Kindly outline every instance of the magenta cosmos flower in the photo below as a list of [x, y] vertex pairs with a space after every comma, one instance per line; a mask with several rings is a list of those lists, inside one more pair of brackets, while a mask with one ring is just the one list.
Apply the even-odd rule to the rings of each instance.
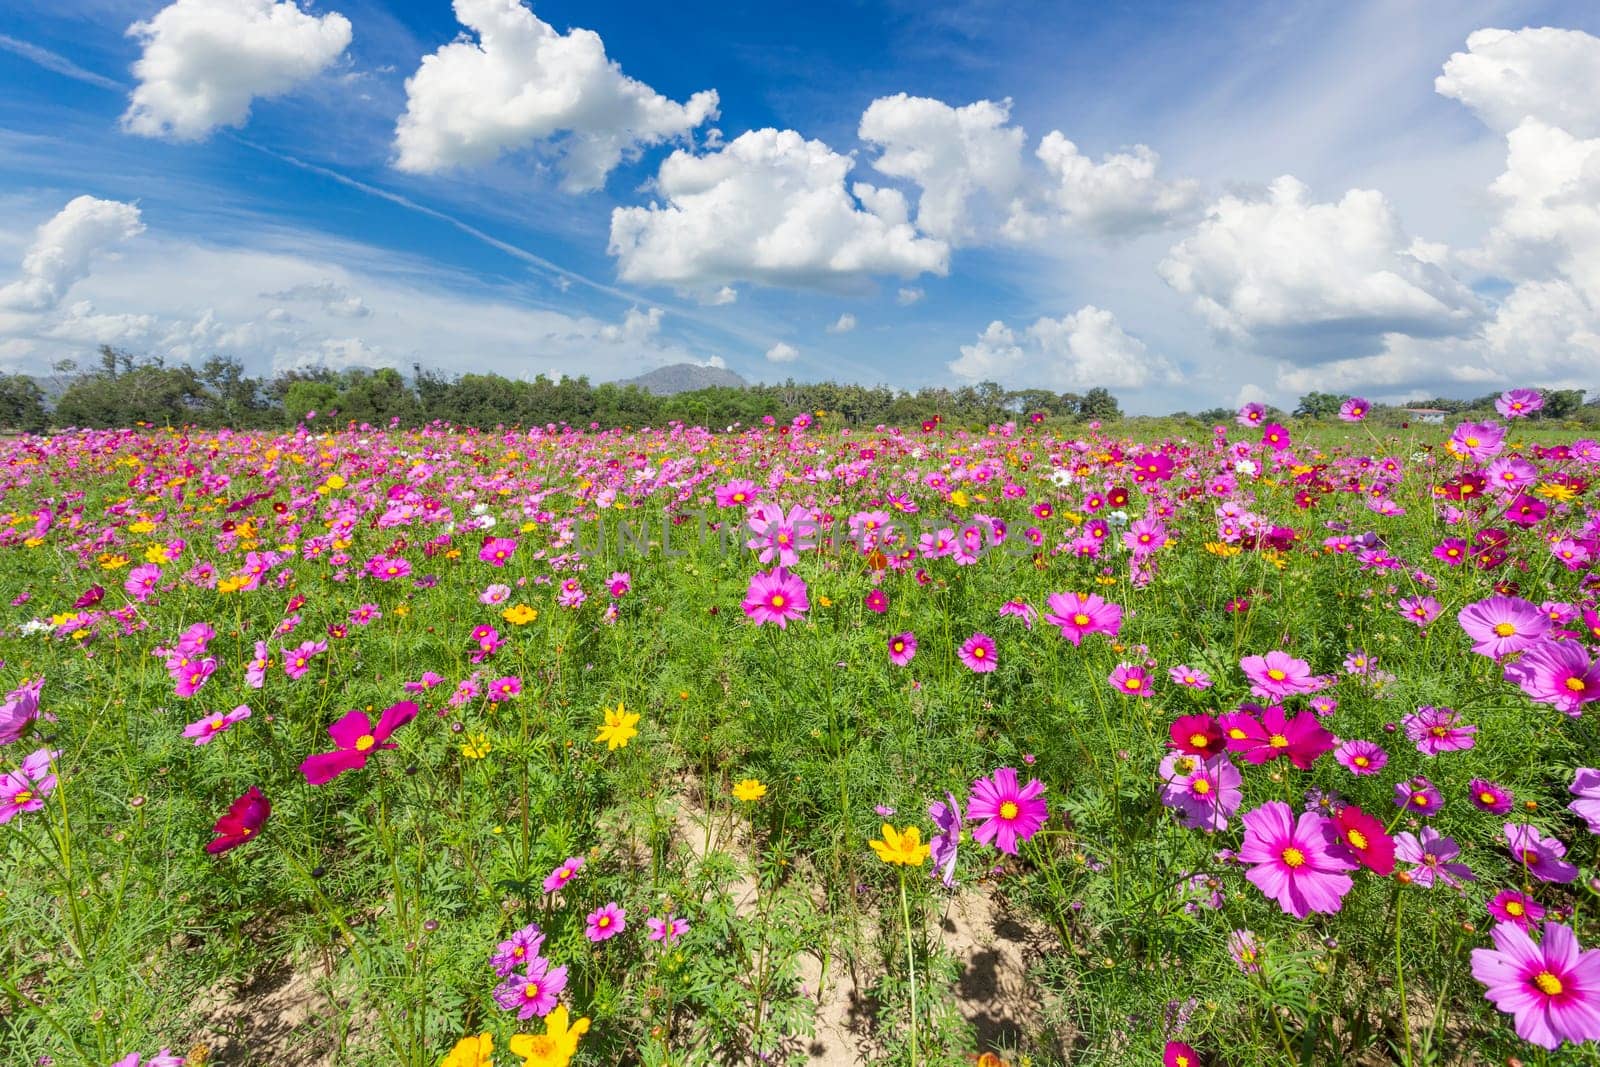
[[1495, 948], [1472, 950], [1472, 976], [1486, 987], [1486, 996], [1499, 1010], [1512, 1016], [1515, 1030], [1520, 1038], [1551, 1051], [1567, 1041], [1576, 1043], [1600, 1039], [1600, 949], [1583, 950], [1571, 928], [1557, 922], [1545, 925], [1541, 944], [1535, 944], [1528, 933], [1513, 923], [1500, 923], [1491, 933]]
[[758, 572], [751, 577], [743, 607], [745, 614], [759, 624], [776, 623], [780, 629], [786, 629], [788, 622], [802, 617], [809, 610], [806, 583], [781, 566], [769, 572]]
[[206, 852], [214, 854], [223, 853], [247, 842], [258, 834], [271, 813], [271, 803], [263, 796], [258, 787], [252, 786], [247, 792], [236, 799], [230, 806], [228, 812], [218, 818], [213, 829], [217, 837], [206, 845]]
[[1137, 665], [1121, 663], [1108, 675], [1108, 682], [1118, 691], [1131, 696], [1149, 698], [1152, 694], [1151, 678], [1147, 669]]
[[538, 925], [530, 923], [512, 934], [508, 939], [499, 943], [491, 956], [491, 965], [499, 976], [506, 977], [538, 955], [546, 937]]
[[196, 746], [205, 745], [218, 734], [225, 731], [235, 723], [251, 716], [251, 708], [242, 704], [229, 712], [209, 715], [186, 726], [182, 735], [193, 739]]
[[544, 892], [552, 894], [560, 891], [566, 884], [584, 865], [584, 859], [580, 856], [570, 857], [563, 863], [552, 871], [543, 882]]
[[1536, 702], [1549, 704], [1573, 717], [1580, 716], [1584, 704], [1600, 700], [1600, 662], [1593, 661], [1579, 642], [1542, 640], [1537, 642], [1518, 660], [1504, 668], [1504, 678], [1516, 684]]
[[1090, 633], [1102, 633], [1114, 637], [1120, 629], [1123, 611], [1119, 605], [1107, 602], [1098, 595], [1070, 592], [1049, 595], [1047, 599], [1048, 612], [1044, 615], [1046, 621], [1059, 627], [1063, 637], [1076, 646], [1080, 645], [1083, 638]]
[[363, 768], [372, 754], [378, 749], [390, 749], [398, 747], [388, 739], [395, 729], [413, 719], [418, 713], [417, 704], [404, 700], [385, 710], [375, 725], [363, 711], [352, 710], [327, 729], [337, 748], [335, 752], [314, 754], [301, 763], [300, 768], [309, 784], [320, 785], [332, 780], [346, 771]]
[[1395, 859], [1413, 865], [1405, 874], [1412, 884], [1428, 889], [1438, 883], [1457, 888], [1467, 881], [1475, 881], [1476, 877], [1467, 865], [1456, 860], [1460, 853], [1460, 847], [1453, 838], [1442, 835], [1431, 826], [1423, 826], [1417, 835], [1405, 830], [1395, 836]]
[[998, 667], [995, 641], [986, 634], [980, 632], [972, 635], [959, 648], [957, 654], [962, 663], [971, 670], [977, 673], [986, 673], [994, 671]]
[[1496, 595], [1464, 606], [1458, 614], [1458, 620], [1463, 629], [1474, 642], [1473, 652], [1496, 659], [1527, 648], [1544, 635], [1550, 626], [1548, 617], [1530, 602], [1519, 598]]
[[21, 738], [31, 722], [38, 717], [42, 690], [45, 680], [42, 676], [31, 682], [25, 682], [16, 689], [9, 692], [0, 707], [0, 745], [9, 744]]
[[515, 539], [497, 537], [487, 539], [479, 550], [479, 560], [494, 567], [504, 567], [510, 563], [518, 544]]
[[1353, 422], [1360, 422], [1364, 420], [1370, 411], [1370, 405], [1364, 398], [1356, 397], [1350, 397], [1342, 403], [1339, 412], [1339, 417], [1342, 421]]
[[947, 792], [944, 800], [931, 803], [927, 810], [937, 832], [929, 839], [934, 876], [940, 877], [946, 888], [954, 887], [954, 872], [957, 859], [963, 816], [961, 805], [952, 792]]
[[1167, 782], [1161, 798], [1164, 805], [1177, 811], [1183, 824], [1189, 828], [1212, 833], [1226, 829], [1231, 815], [1236, 811], [1242, 801], [1242, 775], [1225, 755], [1218, 755], [1204, 761], [1187, 753], [1173, 753], [1162, 762], [1163, 776]]
[[1566, 846], [1555, 837], [1544, 837], [1537, 828], [1527, 824], [1506, 823], [1503, 827], [1508, 849], [1514, 861], [1523, 867], [1526, 872], [1541, 881], [1559, 883], [1570, 883], [1577, 878], [1578, 868], [1565, 860]]
[[492, 992], [495, 1000], [505, 1011], [515, 1011], [519, 1019], [524, 1020], [536, 1016], [544, 1017], [556, 1008], [559, 995], [566, 987], [568, 971], [565, 966], [550, 967], [550, 960], [536, 955], [529, 962], [525, 972], [514, 974]]
[[664, 918], [656, 917], [647, 918], [646, 923], [649, 940], [665, 943], [670, 946], [675, 944], [689, 930], [689, 923], [686, 919], [670, 914]]
[[916, 653], [917, 647], [917, 640], [914, 633], [908, 631], [891, 637], [888, 642], [889, 657], [891, 662], [897, 666], [904, 666], [910, 663]]
[[50, 762], [59, 756], [59, 752], [42, 747], [23, 759], [18, 770], [0, 775], [0, 824], [6, 823], [20, 813], [41, 810], [55, 787], [58, 777], [50, 771]]
[[1424, 816], [1432, 816], [1442, 807], [1443, 799], [1439, 790], [1428, 778], [1418, 775], [1413, 778], [1396, 783], [1393, 790], [1394, 799], [1397, 806], [1413, 814]]
[[611, 901], [587, 915], [585, 935], [592, 942], [603, 942], [623, 932], [626, 928], [626, 913], [616, 902]]
[[171, 673], [175, 683], [175, 696], [186, 698], [194, 696], [198, 691], [215, 672], [218, 666], [217, 660], [212, 657], [206, 657], [199, 660], [191, 660], [186, 664], [173, 669]]
[[1505, 428], [1494, 422], [1464, 423], [1457, 426], [1446, 445], [1458, 455], [1466, 457], [1478, 463], [1487, 463], [1501, 451], [1505, 436]]
[[1380, 772], [1389, 760], [1386, 751], [1375, 742], [1361, 739], [1354, 739], [1343, 742], [1334, 752], [1334, 758], [1353, 774], [1360, 776], [1374, 775]]
[[980, 843], [991, 844], [1003, 853], [1017, 855], [1017, 842], [1029, 840], [1044, 824], [1048, 817], [1048, 807], [1041, 795], [1045, 790], [1044, 783], [1034, 778], [1019, 788], [1017, 770], [1003, 766], [988, 777], [974, 780], [967, 804], [967, 817], [974, 822], [981, 822], [974, 832], [974, 840]]
[[1499, 922], [1511, 923], [1525, 930], [1529, 930], [1541, 921], [1546, 909], [1531, 897], [1514, 890], [1503, 890], [1490, 900], [1486, 906], [1490, 914]]
[[1337, 913], [1344, 897], [1353, 885], [1347, 872], [1357, 864], [1329, 849], [1325, 816], [1309, 811], [1296, 818], [1288, 803], [1273, 800], [1244, 815], [1245, 833], [1238, 859], [1251, 866], [1246, 877], [1287, 913], [1303, 920], [1311, 912]]
[[1510, 791], [1495, 783], [1481, 778], [1473, 778], [1469, 783], [1469, 799], [1476, 808], [1491, 814], [1503, 815], [1512, 810], [1514, 799]]
[[1317, 687], [1307, 662], [1291, 656], [1280, 650], [1273, 650], [1262, 656], [1247, 656], [1242, 659], [1240, 665], [1250, 682], [1252, 693], [1262, 698], [1276, 700], [1291, 695], [1313, 691]]
[[1503, 417], [1510, 419], [1527, 417], [1541, 410], [1545, 404], [1541, 393], [1532, 389], [1519, 388], [1506, 391], [1495, 401], [1496, 410]]

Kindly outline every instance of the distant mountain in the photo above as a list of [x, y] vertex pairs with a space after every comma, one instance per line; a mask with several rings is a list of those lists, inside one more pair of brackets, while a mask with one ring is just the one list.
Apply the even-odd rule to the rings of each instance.
[[738, 374], [723, 368], [687, 363], [680, 363], [661, 367], [636, 377], [615, 382], [621, 386], [635, 385], [654, 395], [668, 395], [714, 387], [741, 388], [749, 384]]

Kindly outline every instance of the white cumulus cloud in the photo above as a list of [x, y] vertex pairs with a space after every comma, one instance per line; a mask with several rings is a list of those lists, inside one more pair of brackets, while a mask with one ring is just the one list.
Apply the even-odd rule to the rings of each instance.
[[795, 347], [784, 342], [780, 342], [775, 344], [766, 351], [765, 356], [768, 361], [775, 363], [785, 363], [792, 362], [798, 358], [800, 352]]
[[132, 69], [138, 81], [123, 119], [124, 128], [134, 134], [183, 140], [200, 140], [220, 126], [241, 127], [247, 121], [253, 99], [284, 95], [327, 68], [343, 53], [353, 37], [350, 21], [335, 11], [319, 17], [304, 12], [294, 0], [176, 0], [148, 20], [134, 23], [127, 32], [143, 44], [143, 53]]
[[851, 313], [847, 312], [841, 314], [838, 319], [827, 327], [827, 332], [835, 334], [846, 333], [854, 330], [858, 324], [856, 316]]
[[956, 377], [972, 382], [991, 380], [1012, 388], [1086, 389], [1096, 387], [1133, 388], [1178, 382], [1181, 376], [1169, 361], [1150, 352], [1144, 343], [1123, 331], [1112, 312], [1090, 305], [1057, 320], [1042, 316], [1020, 334], [1000, 320], [992, 321], [974, 344], [960, 346], [961, 356], [947, 365]]
[[1600, 136], [1600, 38], [1578, 30], [1545, 27], [1516, 30], [1483, 28], [1468, 35], [1466, 52], [1454, 52], [1435, 81], [1435, 91], [1471, 107], [1493, 130], [1510, 131], [1529, 116], [1581, 136]]
[[407, 106], [395, 130], [396, 166], [407, 171], [425, 173], [489, 162], [505, 151], [560, 139], [553, 147], [560, 159], [564, 187], [571, 191], [595, 190], [621, 161], [636, 154], [641, 147], [679, 138], [718, 114], [718, 97], [714, 89], [695, 93], [686, 104], [677, 103], [627, 75], [607, 55], [600, 35], [578, 27], [563, 35], [517, 0], [455, 0], [456, 19], [477, 37], [463, 36], [426, 57], [406, 84]]
[[1356, 358], [1380, 350], [1386, 333], [1439, 336], [1469, 331], [1482, 313], [1477, 300], [1464, 285], [1433, 263], [1438, 249], [1408, 240], [1388, 200], [1379, 191], [1351, 189], [1337, 202], [1313, 203], [1304, 184], [1287, 175], [1274, 181], [1265, 196], [1227, 195], [1213, 204], [1194, 234], [1171, 248], [1157, 270], [1176, 291], [1194, 297], [1194, 305], [1214, 330], [1239, 340], [1257, 342], [1296, 362]]
[[875, 273], [911, 277], [925, 272], [944, 274], [948, 266], [949, 244], [919, 234], [910, 223], [903, 195], [860, 182], [847, 189], [845, 182], [854, 160], [791, 130], [767, 129], [746, 132], [718, 151], [699, 155], [679, 149], [663, 162], [654, 186], [666, 202], [614, 210], [611, 222], [610, 253], [618, 258], [622, 279], [702, 289], [742, 280], [766, 284], [836, 289]]
[[911, 306], [924, 298], [925, 292], [921, 287], [902, 287], [897, 291], [896, 300], [900, 306]]
[[1006, 226], [1007, 235], [1020, 239], [1034, 238], [1047, 234], [1053, 225], [1064, 225], [1104, 238], [1122, 237], [1183, 223], [1196, 215], [1200, 200], [1199, 184], [1191, 179], [1169, 180], [1158, 177], [1159, 156], [1146, 145], [1136, 145], [1125, 151], [1105, 155], [1097, 163], [1057, 130], [1043, 137], [1035, 153], [1046, 171], [1036, 202], [1018, 201]]
[[857, 136], [882, 150], [872, 166], [883, 174], [915, 183], [919, 188], [915, 224], [927, 235], [956, 242], [967, 241], [992, 228], [973, 218], [976, 199], [988, 201], [975, 209], [1002, 212], [1023, 179], [1022, 152], [1025, 136], [1023, 128], [1009, 125], [1010, 101], [981, 100], [957, 109], [939, 100], [902, 94], [875, 99], [862, 115]]
[[143, 233], [139, 208], [132, 204], [79, 195], [38, 229], [23, 258], [21, 277], [0, 289], [0, 307], [40, 313], [55, 308], [74, 285], [89, 274], [94, 257], [104, 250]]

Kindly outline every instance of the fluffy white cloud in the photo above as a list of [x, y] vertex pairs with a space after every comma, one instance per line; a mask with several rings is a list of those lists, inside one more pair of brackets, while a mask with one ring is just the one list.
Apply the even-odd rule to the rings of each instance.
[[1565, 130], [1528, 118], [1507, 135], [1507, 167], [1489, 189], [1502, 205], [1502, 212], [1479, 259], [1482, 267], [1518, 278], [1563, 278], [1569, 280], [1591, 300], [1600, 304], [1600, 138], [1580, 139]]
[[949, 244], [920, 235], [910, 224], [902, 195], [859, 182], [847, 191], [845, 181], [854, 160], [791, 130], [766, 129], [744, 133], [719, 151], [699, 156], [679, 149], [663, 162], [655, 186], [667, 203], [615, 209], [611, 219], [610, 252], [617, 257], [623, 280], [702, 288], [746, 280], [772, 285], [837, 288], [872, 274], [912, 275], [947, 272]]
[[708, 306], [724, 306], [736, 303], [738, 298], [738, 291], [730, 286], [724, 286], [714, 292], [705, 295], [700, 302]]
[[1362, 357], [1382, 349], [1384, 335], [1441, 336], [1469, 331], [1482, 311], [1470, 290], [1432, 262], [1438, 249], [1408, 241], [1387, 198], [1377, 191], [1352, 189], [1338, 202], [1311, 203], [1306, 185], [1287, 175], [1272, 182], [1266, 197], [1225, 196], [1214, 204], [1193, 235], [1171, 248], [1157, 270], [1176, 291], [1188, 295], [1213, 329], [1234, 338], [1269, 346], [1296, 362]]
[[835, 334], [847, 333], [854, 330], [858, 324], [856, 316], [851, 313], [847, 312], [841, 314], [837, 320], [827, 327], [827, 332]]
[[[36, 371], [58, 358], [90, 358], [100, 343], [175, 361], [198, 362], [214, 354], [239, 358], [253, 375], [304, 365], [409, 367], [415, 362], [447, 372], [498, 372], [515, 378], [550, 369], [599, 381], [629, 377], [657, 366], [685, 362], [711, 363], [716, 357], [663, 335], [661, 309], [631, 309], [618, 320], [511, 303], [488, 294], [459, 292], [459, 278], [440, 274], [430, 264], [371, 247], [329, 240], [314, 234], [274, 230], [254, 235], [253, 247], [219, 247], [151, 234], [129, 244], [118, 257], [93, 257], [71, 271], [70, 296], [41, 307], [31, 297], [34, 275], [28, 272], [5, 291], [30, 293], [27, 310], [0, 312], [0, 361], [10, 369]], [[18, 219], [0, 215], [0, 247], [17, 246]], [[136, 229], [137, 216], [123, 216], [122, 234]], [[367, 308], [367, 315], [351, 318], [351, 306]]]
[[1194, 216], [1200, 203], [1199, 183], [1190, 179], [1171, 181], [1158, 178], [1159, 156], [1146, 145], [1136, 145], [1126, 151], [1106, 155], [1097, 163], [1057, 130], [1042, 138], [1036, 154], [1048, 174], [1035, 203], [1017, 202], [1005, 227], [1009, 236], [1020, 239], [1043, 236], [1055, 225], [1064, 225], [1102, 237], [1121, 237], [1183, 223]]
[[1149, 352], [1145, 344], [1123, 331], [1112, 312], [1090, 305], [1060, 319], [1041, 317], [1020, 336], [1002, 321], [993, 321], [975, 343], [961, 346], [961, 356], [947, 365], [951, 373], [967, 381], [995, 381], [1010, 387], [1035, 387], [1071, 390], [1097, 387], [1132, 388], [1177, 382], [1181, 377], [1170, 362]]
[[901, 94], [874, 100], [862, 115], [857, 136], [882, 149], [873, 165], [880, 173], [915, 183], [921, 190], [917, 201], [916, 224], [926, 234], [955, 242], [971, 240], [985, 229], [972, 219], [975, 198], [983, 197], [1002, 211], [1023, 178], [1022, 155], [1025, 134], [1022, 128], [1008, 125], [1011, 102], [982, 100], [956, 109], [938, 100]]
[[0, 289], [0, 307], [40, 313], [55, 308], [74, 284], [88, 275], [95, 256], [103, 250], [139, 235], [144, 229], [139, 210], [134, 204], [79, 195], [38, 229], [23, 259], [21, 277]]
[[678, 104], [624, 73], [606, 54], [600, 35], [578, 27], [563, 35], [535, 15], [519, 0], [455, 0], [456, 19], [476, 34], [477, 40], [464, 36], [425, 57], [406, 85], [408, 105], [396, 128], [396, 167], [422, 173], [489, 162], [506, 150], [560, 138], [558, 146], [564, 187], [573, 192], [598, 188], [621, 161], [646, 146], [681, 137], [718, 114], [718, 95], [710, 90], [694, 94], [686, 104]]
[[764, 357], [769, 361], [775, 363], [785, 363], [792, 362], [797, 359], [800, 353], [795, 347], [780, 341], [767, 350]]
[[897, 289], [896, 302], [901, 306], [912, 306], [924, 298], [926, 292], [920, 287], [904, 287]]
[[249, 116], [252, 99], [284, 95], [331, 65], [352, 41], [351, 22], [336, 11], [319, 17], [303, 12], [295, 0], [176, 0], [149, 20], [132, 24], [127, 33], [143, 43], [143, 53], [132, 69], [138, 81], [122, 121], [129, 133], [188, 141], [202, 139], [219, 126], [242, 127]]
[[1581, 31], [1543, 27], [1515, 31], [1492, 28], [1478, 30], [1467, 37], [1467, 51], [1453, 54], [1435, 81], [1435, 91], [1471, 107], [1491, 128], [1508, 132], [1529, 116], [1581, 136], [1600, 136], [1600, 38]]

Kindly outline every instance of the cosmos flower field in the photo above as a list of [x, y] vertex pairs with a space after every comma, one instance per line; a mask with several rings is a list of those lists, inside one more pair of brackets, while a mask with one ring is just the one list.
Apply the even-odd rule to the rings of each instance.
[[[303, 428], [293, 433], [90, 431], [0, 441], [0, 855], [0, 1044], [5, 1064], [651, 1064], [807, 1063], [824, 1009], [846, 982], [857, 992], [846, 1059], [907, 1064], [1600, 1063], [1600, 504], [1600, 444], [1531, 420], [1539, 394], [1513, 390], [1494, 420], [1384, 431], [1352, 400], [1337, 424], [1277, 424], [1253, 406], [1213, 431], [1134, 440], [1109, 427], [1023, 418], [999, 427], [844, 430], [820, 412], [736, 432]], [[950, 909], [979, 900], [1042, 944], [999, 1036], [968, 1011], [968, 960], [948, 939]], [[317, 1006], [270, 1040], [261, 1036], [265, 979], [290, 975]]]

